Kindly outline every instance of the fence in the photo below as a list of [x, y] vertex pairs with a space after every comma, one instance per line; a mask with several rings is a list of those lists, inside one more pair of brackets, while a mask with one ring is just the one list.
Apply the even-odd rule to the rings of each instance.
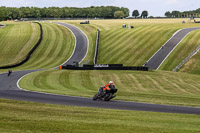
[[41, 21], [45, 20], [43, 21], [48, 20], [102, 20], [105, 18], [21, 18], [21, 20], [28, 21], [32, 21], [36, 20], [40, 21], [41, 19]]
[[71, 65], [64, 66], [60, 67], [63, 69], [76, 70], [131, 70], [144, 71], [148, 71], [148, 67], [139, 67], [141, 66], [135, 67], [123, 66], [123, 64], [96, 64], [94, 65], [83, 65], [83, 67], [78, 67]]
[[99, 48], [100, 35], [100, 31], [101, 30], [97, 29], [97, 32], [96, 45], [94, 59], [94, 64], [97, 64], [97, 61]]
[[190, 55], [186, 58], [177, 66], [175, 66], [177, 67], [172, 70], [175, 72], [181, 68], [191, 57], [198, 53], [200, 49], [200, 44]]

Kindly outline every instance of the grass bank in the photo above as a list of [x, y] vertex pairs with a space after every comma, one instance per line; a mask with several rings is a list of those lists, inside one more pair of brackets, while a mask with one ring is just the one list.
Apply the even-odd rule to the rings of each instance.
[[175, 133], [179, 132], [184, 133], [195, 133], [200, 132], [200, 125], [199, 127], [200, 120], [200, 116], [196, 115], [175, 114], [159, 113], [146, 112], [136, 111], [127, 111], [104, 109], [90, 108], [80, 107], [66, 106], [52, 105], [36, 103], [16, 101], [0, 99], [0, 108], [1, 106], [0, 115], [0, 129], [2, 133], [10, 132], [8, 133], [35, 132], [39, 133], [42, 132], [69, 132], [78, 133], [83, 132], [92, 133], [97, 132], [108, 133], [112, 132], [121, 133], [127, 132], [126, 133], [136, 132], [163, 133], [163, 132], [170, 133]]
[[87, 97], [92, 97], [97, 91], [99, 87], [104, 85], [108, 83], [108, 81], [113, 80], [119, 90], [117, 94], [117, 99], [124, 100], [142, 102], [160, 104], [178, 105], [185, 106], [191, 106], [200, 107], [200, 97], [199, 99], [200, 91], [200, 76], [196, 75], [180, 73], [166, 72], [162, 71], [154, 72], [149, 72], [127, 71], [81, 71], [59, 70], [46, 70], [48, 71], [36, 72], [31, 74], [24, 77], [19, 83], [20, 87], [29, 90], [60, 94]]
[[[196, 24], [192, 23], [186, 19], [133, 19], [129, 20], [90, 20], [90, 25], [80, 25], [81, 20], [69, 20], [64, 22], [70, 23], [79, 27], [88, 35], [92, 35], [90, 40], [90, 45], [93, 45], [90, 49], [93, 56], [96, 37], [95, 39], [96, 30], [97, 28], [101, 30], [100, 43], [98, 61], [99, 64], [123, 64], [129, 66], [140, 66], [144, 64], [166, 41], [178, 30], [184, 28], [195, 27], [199, 27], [200, 24]], [[121, 24], [132, 25], [136, 28], [132, 29], [127, 29], [129, 28], [123, 29]], [[87, 60], [93, 60], [91, 54], [87, 56]], [[184, 20], [187, 23], [185, 24], [180, 23]], [[195, 35], [194, 39], [198, 37]], [[196, 42], [192, 42], [196, 44]], [[186, 53], [181, 53], [184, 54]]]
[[43, 39], [41, 43], [34, 53], [32, 55], [29, 61], [16, 69], [40, 69], [44, 68], [43, 69], [56, 67], [64, 63], [71, 55], [74, 49], [75, 41], [75, 39], [70, 31], [62, 26], [56, 24], [50, 23], [41, 23], [43, 28]]
[[22, 22], [24, 23], [19, 23], [9, 22], [11, 23], [7, 23], [6, 27], [0, 29], [0, 58], [0, 66], [3, 66], [15, 64], [23, 60], [28, 53], [34, 46], [38, 40], [40, 35], [39, 25], [34, 23], [28, 23]]
[[180, 72], [185, 72], [195, 74], [199, 74], [200, 76], [200, 52], [199, 52], [189, 60], [180, 70]]
[[[43, 39], [40, 45], [39, 46], [32, 55], [28, 62], [18, 67], [12, 69], [15, 71], [16, 70], [35, 69], [40, 69], [51, 68], [56, 67], [64, 63], [71, 55], [74, 49], [75, 41], [75, 39], [70, 31], [62, 26], [56, 24], [50, 23], [41, 23], [43, 28]], [[8, 64], [16, 63], [17, 62], [22, 60], [34, 45], [35, 45], [39, 38], [40, 33], [38, 24], [31, 23], [33, 24], [28, 23], [8, 23], [6, 27], [0, 30], [0, 34], [3, 36], [0, 36], [0, 40], [2, 40], [0, 43], [0, 56], [1, 54], [0, 62], [1, 66]], [[1, 70], [0, 72], [4, 72], [8, 70]]]

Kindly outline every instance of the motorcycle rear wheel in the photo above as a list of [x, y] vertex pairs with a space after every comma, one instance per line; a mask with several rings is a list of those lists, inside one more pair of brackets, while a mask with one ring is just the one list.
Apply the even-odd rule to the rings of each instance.
[[113, 96], [112, 93], [109, 93], [105, 95], [103, 99], [105, 101], [110, 101], [108, 100], [112, 99]]

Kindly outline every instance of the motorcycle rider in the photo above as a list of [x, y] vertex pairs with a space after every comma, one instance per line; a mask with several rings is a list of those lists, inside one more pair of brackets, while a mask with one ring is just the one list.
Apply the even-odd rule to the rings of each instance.
[[108, 92], [110, 89], [114, 89], [115, 87], [114, 82], [113, 81], [109, 81], [109, 84], [107, 84], [104, 86], [100, 87], [99, 92], [99, 93], [101, 97], [105, 95], [107, 90]]

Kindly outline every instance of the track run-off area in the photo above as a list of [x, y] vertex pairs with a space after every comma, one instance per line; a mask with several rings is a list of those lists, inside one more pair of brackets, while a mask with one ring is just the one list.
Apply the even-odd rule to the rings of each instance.
[[[52, 104], [66, 105], [81, 106], [89, 107], [104, 108], [114, 109], [129, 110], [148, 111], [157, 112], [176, 113], [191, 114], [195, 114], [200, 115], [200, 108], [187, 107], [175, 106], [164, 105], [152, 104], [132, 102], [119, 101], [115, 100], [109, 102], [99, 101], [93, 101], [92, 98], [75, 97], [69, 96], [50, 94], [37, 92], [27, 91], [20, 88], [19, 89], [18, 83], [20, 79], [24, 76], [28, 74], [40, 70], [27, 70], [25, 71], [19, 71], [13, 72], [8, 78], [7, 73], [0, 74], [0, 97], [3, 98], [18, 100], [37, 102]], [[75, 62], [79, 62], [84, 59], [87, 53], [88, 45], [88, 40], [84, 33], [79, 29], [74, 26], [63, 23], [59, 23], [59, 24], [64, 26], [71, 30], [74, 35], [76, 39], [76, 43], [75, 48], [73, 54], [64, 64], [72, 64]], [[164, 44], [165, 48], [161, 50], [166, 50], [165, 54], [167, 55], [172, 51], [169, 49], [173, 49], [187, 34], [193, 30], [196, 30], [193, 28], [189, 28], [186, 30], [181, 30], [184, 32], [178, 32], [167, 42], [172, 42], [169, 44]], [[164, 59], [164, 58], [160, 60], [161, 63]], [[151, 62], [149, 61], [148, 65]], [[159, 52], [156, 53], [159, 54]], [[161, 54], [163, 53], [162, 51]]]

